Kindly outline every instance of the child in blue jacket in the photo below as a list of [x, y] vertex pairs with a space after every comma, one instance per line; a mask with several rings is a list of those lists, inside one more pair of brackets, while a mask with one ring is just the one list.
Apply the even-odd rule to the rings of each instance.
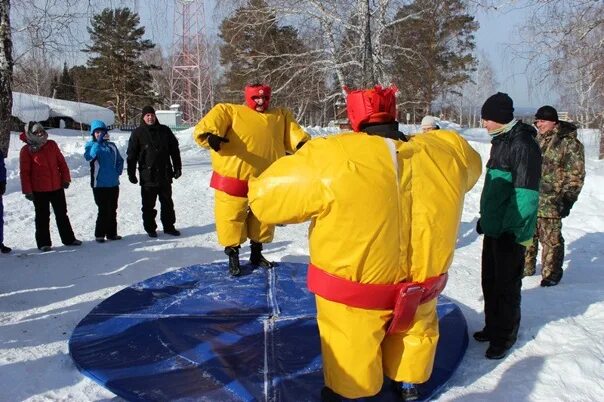
[[4, 225], [3, 212], [3, 201], [2, 199], [6, 189], [6, 170], [4, 160], [4, 156], [2, 151], [0, 151], [0, 252], [5, 254], [10, 252], [11, 248], [5, 246], [3, 242], [4, 238], [3, 237], [3, 229]]
[[91, 186], [93, 190], [94, 199], [98, 209], [95, 231], [96, 241], [101, 243], [106, 240], [119, 240], [123, 238], [117, 234], [117, 212], [119, 193], [119, 178], [123, 170], [124, 161], [115, 143], [109, 141], [109, 136], [106, 125], [100, 120], [92, 120], [90, 128], [91, 140], [85, 144], [84, 158], [90, 162], [91, 174]]

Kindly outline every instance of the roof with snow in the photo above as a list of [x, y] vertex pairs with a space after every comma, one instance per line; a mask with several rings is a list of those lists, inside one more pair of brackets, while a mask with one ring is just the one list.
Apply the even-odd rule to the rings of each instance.
[[69, 117], [80, 123], [89, 125], [92, 120], [102, 120], [106, 125], [110, 125], [114, 124], [115, 120], [114, 112], [110, 109], [95, 105], [79, 102], [57, 99], [36, 95], [26, 94], [18, 92], [13, 92], [13, 98], [12, 115], [19, 118], [22, 122], [37, 121], [42, 121], [46, 120], [50, 117]]

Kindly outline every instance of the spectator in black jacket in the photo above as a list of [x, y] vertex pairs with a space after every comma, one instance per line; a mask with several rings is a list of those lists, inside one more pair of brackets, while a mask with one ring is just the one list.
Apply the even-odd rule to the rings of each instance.
[[181, 234], [175, 227], [175, 217], [174, 204], [172, 198], [172, 178], [177, 179], [183, 174], [178, 141], [170, 128], [159, 123], [155, 114], [155, 110], [150, 106], [146, 106], [142, 109], [141, 124], [132, 133], [129, 140], [127, 155], [127, 169], [129, 181], [135, 184], [139, 182], [136, 175], [137, 163], [139, 173], [142, 202], [142, 213], [144, 229], [150, 237], [157, 237], [155, 217], [157, 213], [155, 206], [158, 196], [161, 206], [161, 212], [160, 216], [163, 227], [164, 233], [176, 236]]

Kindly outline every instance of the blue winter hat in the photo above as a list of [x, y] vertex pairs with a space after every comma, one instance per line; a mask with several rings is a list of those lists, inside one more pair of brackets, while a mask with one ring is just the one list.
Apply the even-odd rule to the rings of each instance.
[[90, 124], [90, 133], [93, 137], [95, 131], [100, 129], [101, 130], [106, 133], [107, 132], [107, 128], [104, 122], [100, 120], [93, 120]]

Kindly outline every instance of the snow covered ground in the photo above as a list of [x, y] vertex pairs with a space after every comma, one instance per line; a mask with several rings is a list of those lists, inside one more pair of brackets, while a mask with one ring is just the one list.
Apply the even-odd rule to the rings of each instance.
[[[213, 191], [208, 186], [211, 170], [208, 152], [197, 148], [188, 131], [178, 132], [183, 160], [183, 175], [173, 186], [178, 228], [183, 232], [181, 237], [166, 236], [160, 230], [158, 239], [147, 238], [142, 227], [139, 186], [131, 184], [122, 176], [118, 221], [118, 230], [124, 240], [99, 244], [94, 241], [95, 206], [89, 183], [89, 168], [82, 155], [87, 134], [69, 130], [50, 129], [50, 138], [58, 142], [72, 171], [73, 183], [66, 192], [69, 215], [77, 237], [85, 242], [80, 248], [61, 246], [55, 223], [51, 223], [54, 251], [42, 254], [35, 247], [33, 205], [22, 197], [18, 174], [18, 154], [22, 144], [16, 132], [12, 134], [7, 164], [8, 173], [7, 192], [4, 197], [5, 217], [5, 244], [14, 248], [13, 254], [0, 256], [0, 401], [98, 401], [121, 400], [108, 391], [84, 377], [76, 370], [68, 354], [67, 342], [74, 327], [97, 304], [119, 290], [141, 280], [189, 265], [226, 260], [216, 240], [213, 212]], [[460, 367], [438, 400], [447, 401], [604, 401], [604, 209], [604, 161], [597, 161], [597, 132], [585, 131], [580, 134], [587, 147], [587, 178], [579, 200], [564, 224], [563, 232], [566, 240], [565, 274], [560, 286], [541, 289], [538, 275], [523, 280], [523, 314], [519, 339], [511, 354], [500, 362], [484, 359], [485, 345], [472, 341]], [[450, 281], [444, 293], [458, 302], [466, 317], [470, 331], [479, 330], [483, 325], [480, 273], [481, 238], [474, 231], [483, 179], [467, 196], [455, 258], [450, 271]], [[266, 246], [265, 253], [272, 260], [307, 262], [307, 224], [278, 227], [274, 243]], [[484, 129], [463, 132], [486, 161], [490, 145]], [[111, 135], [124, 155], [129, 133], [112, 131]], [[327, 135], [334, 130], [311, 128], [313, 135]], [[248, 246], [242, 248], [242, 260], [249, 256]]]

